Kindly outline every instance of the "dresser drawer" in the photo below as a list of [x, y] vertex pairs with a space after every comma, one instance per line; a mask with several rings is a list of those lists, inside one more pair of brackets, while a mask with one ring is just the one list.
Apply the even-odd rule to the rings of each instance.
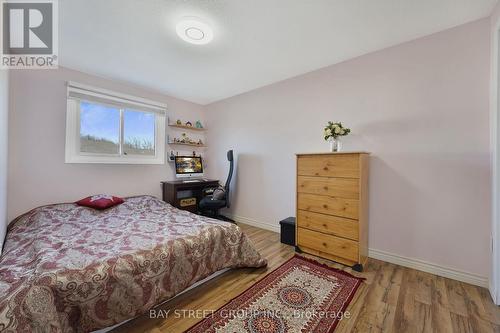
[[359, 200], [353, 199], [338, 198], [327, 196], [302, 193], [297, 193], [297, 209], [313, 212], [350, 218], [353, 219], [358, 219], [359, 214], [358, 207]]
[[343, 177], [346, 178], [359, 178], [360, 174], [359, 161], [359, 154], [340, 154], [338, 155], [304, 155], [298, 156], [297, 163], [297, 171], [298, 175], [307, 176]]
[[359, 228], [358, 221], [335, 216], [316, 213], [299, 210], [297, 212], [297, 226], [299, 227], [334, 235], [354, 240], [359, 240]]
[[359, 179], [345, 178], [332, 178], [320, 177], [298, 176], [297, 183], [297, 191], [300, 193], [305, 193], [327, 195], [342, 198], [359, 199]]
[[308, 229], [298, 228], [298, 232], [297, 234], [299, 247], [303, 246], [307, 248], [322, 252], [350, 260], [355, 262], [359, 260], [359, 251], [358, 242], [346, 239], [309, 230]]

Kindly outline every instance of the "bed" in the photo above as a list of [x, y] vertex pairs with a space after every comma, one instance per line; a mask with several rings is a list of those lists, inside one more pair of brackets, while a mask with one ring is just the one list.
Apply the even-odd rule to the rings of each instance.
[[0, 258], [0, 331], [11, 332], [27, 331], [52, 332], [88, 332], [112, 326], [146, 312], [151, 308], [173, 297], [197, 282], [222, 269], [242, 267], [263, 267], [266, 262], [239, 227], [231, 223], [203, 217], [179, 210], [152, 196], [140, 196], [126, 199], [124, 203], [104, 211], [100, 211], [71, 204], [57, 204], [37, 208], [15, 220], [9, 227], [3, 254]]

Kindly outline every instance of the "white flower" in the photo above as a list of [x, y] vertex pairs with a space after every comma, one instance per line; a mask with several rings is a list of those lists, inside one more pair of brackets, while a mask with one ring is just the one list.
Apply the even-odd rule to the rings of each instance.
[[345, 130], [343, 129], [341, 129], [340, 135], [345, 135]]
[[325, 136], [328, 136], [332, 134], [331, 129], [326, 129], [325, 132]]
[[340, 134], [341, 132], [341, 128], [339, 127], [335, 127], [334, 131], [336, 135], [337, 134]]

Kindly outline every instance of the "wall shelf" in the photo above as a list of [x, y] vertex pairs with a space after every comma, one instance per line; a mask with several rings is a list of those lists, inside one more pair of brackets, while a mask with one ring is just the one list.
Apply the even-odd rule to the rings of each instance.
[[177, 128], [182, 129], [184, 129], [198, 131], [204, 131], [207, 129], [203, 128], [197, 128], [193, 126], [180, 125], [174, 124], [168, 124], [169, 127]]
[[208, 147], [204, 144], [200, 144], [202, 145], [195, 143], [190, 143], [174, 142], [168, 142], [169, 145], [179, 145], [184, 146], [201, 147], [199, 148]]

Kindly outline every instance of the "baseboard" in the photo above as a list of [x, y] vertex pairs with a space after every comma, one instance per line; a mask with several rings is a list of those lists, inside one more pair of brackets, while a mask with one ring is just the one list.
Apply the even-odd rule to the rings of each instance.
[[490, 295], [492, 299], [494, 304], [496, 305], [500, 305], [498, 301], [498, 294], [496, 290], [495, 288], [494, 290], [494, 288], [490, 286], [489, 289]]
[[279, 225], [275, 224], [259, 221], [245, 217], [239, 216], [237, 215], [227, 214], [227, 218], [228, 217], [232, 219], [236, 222], [245, 224], [263, 229], [278, 233], [280, 233], [280, 229]]
[[391, 263], [429, 273], [478, 286], [488, 288], [489, 286], [488, 278], [471, 273], [465, 272], [424, 261], [423, 260], [405, 257], [384, 251], [373, 249], [369, 249], [369, 257]]
[[[489, 288], [489, 283], [488, 278], [471, 273], [461, 271], [451, 268], [417, 259], [405, 257], [384, 251], [375, 249], [369, 249], [369, 257], [391, 263], [440, 276], [463, 282], [482, 287]], [[237, 222], [279, 233], [280, 229], [279, 225], [264, 222], [236, 215], [227, 215]]]
[[498, 294], [494, 281], [493, 275], [489, 280], [489, 284], [488, 288], [489, 292], [494, 304], [499, 305], [498, 302]]

